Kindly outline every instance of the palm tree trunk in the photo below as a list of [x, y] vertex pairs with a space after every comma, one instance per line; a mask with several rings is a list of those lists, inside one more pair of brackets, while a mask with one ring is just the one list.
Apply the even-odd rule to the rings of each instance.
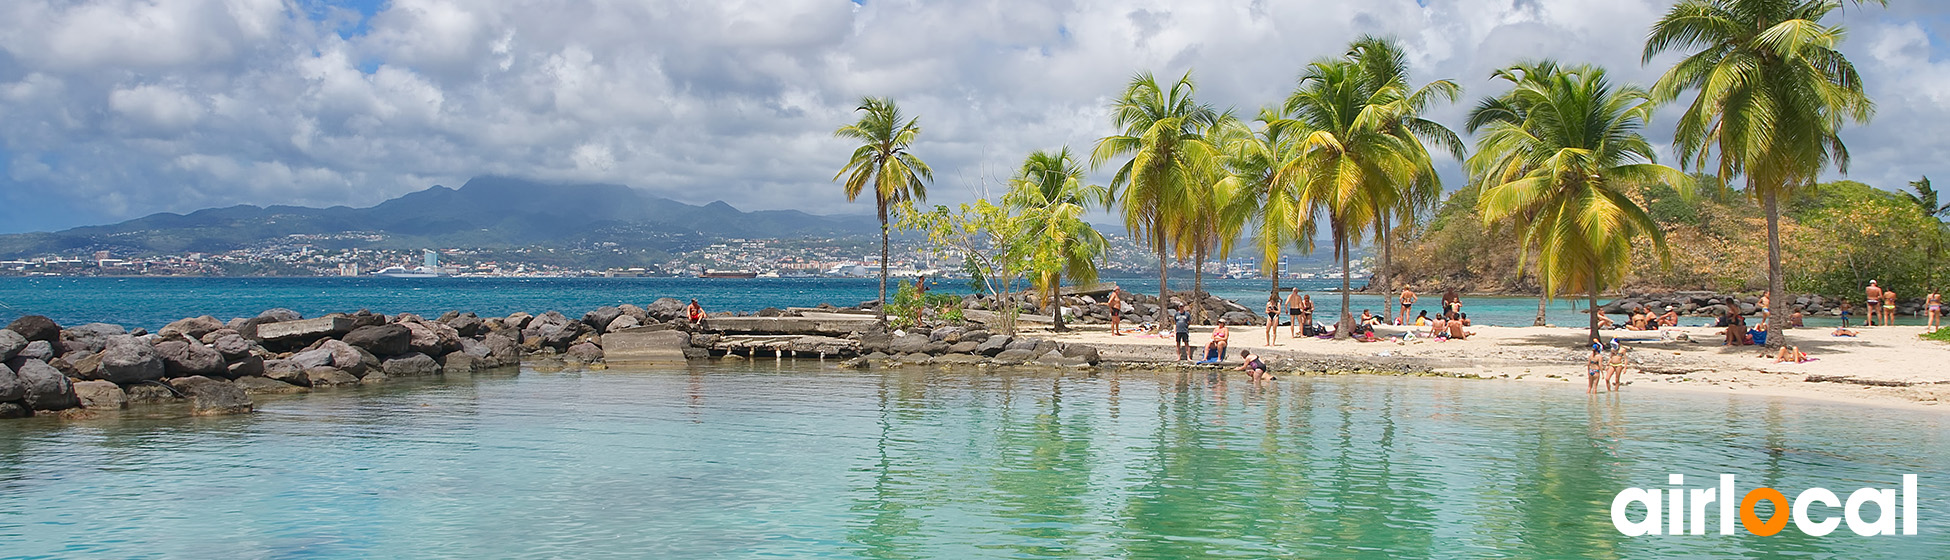
[[1049, 287], [1049, 302], [1051, 309], [1053, 325], [1052, 330], [1056, 332], [1062, 332], [1067, 330], [1062, 318], [1062, 305], [1060, 299], [1060, 275], [1048, 280]]
[[878, 213], [881, 229], [880, 277], [878, 289], [879, 293], [876, 314], [878, 323], [883, 327], [887, 324], [886, 315], [889, 250], [889, 227], [886, 203], [884, 199], [878, 202]]
[[[1779, 232], [1778, 194], [1774, 188], [1761, 193], [1768, 226], [1769, 291], [1771, 307], [1784, 307], [1784, 278], [1781, 263]], [[1782, 347], [1785, 343], [1784, 331], [1786, 326], [1786, 315], [1774, 312], [1770, 309], [1768, 313], [1769, 320], [1767, 338], [1767, 347], [1774, 348]]]
[[1353, 317], [1350, 311], [1351, 305], [1349, 271], [1350, 271], [1348, 243], [1344, 232], [1337, 232], [1336, 249], [1340, 256], [1342, 272], [1341, 277], [1341, 305], [1339, 322], [1335, 330], [1335, 340], [1351, 338], [1351, 331], [1353, 327]]
[[1202, 286], [1203, 262], [1205, 250], [1202, 246], [1194, 250], [1195, 280], [1195, 285], [1193, 293], [1193, 299], [1194, 317], [1201, 323], [1207, 322], [1203, 305], [1204, 297]]
[[[1272, 269], [1271, 292], [1270, 298], [1278, 299], [1280, 294], [1280, 273], [1277, 256], [1269, 261], [1267, 266]], [[1277, 314], [1267, 317], [1268, 327], [1276, 332], [1278, 319]], [[1283, 302], [1275, 306], [1277, 308], [1285, 306]]]
[[1168, 275], [1167, 258], [1161, 242], [1158, 246], [1159, 267], [1159, 296], [1157, 304], [1160, 311], [1159, 316], [1161, 325], [1167, 316], [1162, 312], [1171, 309], [1168, 286]]
[[1544, 326], [1547, 324], [1546, 319], [1546, 308], [1548, 300], [1548, 295], [1540, 288], [1539, 293], [1537, 314], [1533, 322], [1533, 326]]
[[1598, 299], [1599, 285], [1594, 262], [1588, 295], [1589, 333], [1591, 338], [1595, 340], [1599, 340], [1599, 323], [1598, 318], [1600, 311], [1597, 304]]
[[1391, 217], [1385, 212], [1381, 223], [1380, 242], [1381, 247], [1380, 265], [1376, 274], [1371, 280], [1371, 286], [1377, 285], [1384, 298], [1382, 308], [1383, 313], [1390, 313], [1390, 319], [1385, 322], [1393, 322], [1392, 305], [1394, 292], [1392, 288], [1391, 265], [1392, 261], [1390, 228], [1389, 224]]

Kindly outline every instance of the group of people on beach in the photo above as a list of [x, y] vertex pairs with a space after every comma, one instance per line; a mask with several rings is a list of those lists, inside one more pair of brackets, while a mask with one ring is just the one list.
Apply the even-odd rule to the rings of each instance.
[[1595, 394], [1602, 385], [1608, 391], [1618, 391], [1622, 386], [1622, 377], [1629, 364], [1627, 353], [1627, 347], [1616, 340], [1611, 341], [1607, 353], [1607, 345], [1595, 337], [1591, 339], [1590, 354], [1587, 359], [1587, 377], [1588, 383], [1587, 394]]
[[[1897, 292], [1893, 289], [1879, 286], [1877, 280], [1870, 280], [1864, 291], [1866, 310], [1862, 326], [1894, 325], [1897, 309]], [[1932, 330], [1939, 328], [1939, 322], [1942, 312], [1942, 296], [1938, 291], [1934, 290], [1925, 297], [1923, 313], [1926, 319], [1926, 327]], [[1853, 311], [1851, 303], [1845, 300], [1840, 307], [1843, 326], [1847, 327]]]

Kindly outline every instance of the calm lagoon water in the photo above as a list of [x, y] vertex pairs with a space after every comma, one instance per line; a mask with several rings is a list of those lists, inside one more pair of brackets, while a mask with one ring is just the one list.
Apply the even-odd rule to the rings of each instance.
[[[1096, 376], [933, 370], [861, 372], [816, 363], [764, 360], [668, 370], [508, 375], [260, 399], [260, 412], [232, 418], [169, 418], [138, 412], [91, 420], [32, 419], [0, 423], [0, 557], [340, 558], [404, 557], [885, 558], [1950, 558], [1950, 422], [1941, 414], [1770, 399], [1639, 391], [1588, 399], [1579, 387], [1420, 378], [1341, 377], [1285, 379], [1263, 388], [1199, 374], [1103, 373]], [[1662, 487], [1670, 472], [1701, 482], [1729, 472], [1751, 489], [1895, 487], [1902, 473], [1921, 474], [1921, 536], [1863, 538], [1843, 530], [1831, 535], [1620, 537], [1609, 524], [1608, 502], [1623, 487]]]

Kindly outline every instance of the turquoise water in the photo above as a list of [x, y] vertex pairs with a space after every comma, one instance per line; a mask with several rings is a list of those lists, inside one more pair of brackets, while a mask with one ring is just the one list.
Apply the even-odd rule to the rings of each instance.
[[[309, 316], [366, 309], [388, 314], [408, 312], [431, 316], [451, 310], [473, 311], [486, 316], [557, 310], [578, 315], [596, 307], [626, 303], [646, 304], [658, 297], [695, 298], [710, 311], [755, 311], [771, 306], [853, 305], [877, 297], [876, 279], [833, 279], [557, 278], [535, 279], [477, 278], [402, 279], [392, 278], [31, 278], [0, 278], [0, 325], [26, 313], [46, 315], [65, 325], [104, 322], [154, 330], [177, 319], [208, 314], [221, 319], [253, 316], [267, 308], [286, 307]], [[1475, 323], [1529, 327], [1535, 315], [1536, 298], [1465, 297], [1465, 310]], [[1267, 281], [1211, 280], [1206, 290], [1260, 310], [1270, 285]], [[1339, 308], [1338, 281], [1312, 280], [1299, 284], [1315, 296], [1318, 316], [1329, 323]], [[1583, 325], [1586, 320], [1572, 301], [1561, 301], [1549, 306], [1549, 321], [1559, 325]], [[1383, 313], [1380, 296], [1353, 295], [1351, 308]], [[1155, 293], [1156, 279], [1119, 279], [1120, 286], [1143, 293]], [[963, 280], [936, 283], [936, 292], [967, 293]], [[1192, 282], [1173, 280], [1173, 289], [1190, 289]], [[1432, 310], [1440, 295], [1428, 294], [1424, 300]], [[1705, 324], [1705, 319], [1685, 318], [1686, 324]]]
[[[126, 416], [64, 421], [45, 417], [0, 423], [0, 556], [229, 558], [542, 557], [738, 558], [1950, 558], [1950, 424], [1939, 414], [1767, 399], [1639, 391], [1588, 399], [1579, 387], [1443, 379], [1347, 377], [1285, 379], [1265, 388], [1195, 374], [1004, 374], [929, 370], [866, 372], [766, 360], [677, 370], [487, 377], [262, 399], [255, 415], [214, 418]], [[1702, 482], [1724, 472], [1740, 476], [1742, 491], [1762, 484], [1780, 489], [1894, 487], [1902, 473], [1921, 474], [1921, 535], [1908, 537], [1804, 536], [1791, 527], [1779, 536], [1622, 537], [1610, 526], [1608, 502], [1623, 487], [1663, 487], [1669, 472]]]

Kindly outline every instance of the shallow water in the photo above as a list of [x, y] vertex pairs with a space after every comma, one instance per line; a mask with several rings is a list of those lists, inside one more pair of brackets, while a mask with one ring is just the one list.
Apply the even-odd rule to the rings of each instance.
[[[1104, 373], [1097, 376], [933, 370], [872, 372], [765, 360], [676, 370], [485, 377], [260, 399], [260, 412], [238, 417], [182, 418], [138, 412], [81, 422], [41, 418], [0, 423], [0, 557], [599, 557], [1102, 558], [1304, 557], [1421, 558], [1949, 558], [1950, 424], [1944, 415], [1782, 400], [1633, 391], [1592, 400], [1576, 388], [1489, 381], [1354, 376], [1286, 379], [1263, 388], [1200, 374]], [[1921, 536], [1864, 538], [1844, 530], [1816, 539], [1790, 529], [1777, 536], [1621, 537], [1608, 522], [1610, 497], [1625, 487], [1663, 487], [1668, 473], [1686, 474], [1699, 488], [1722, 472], [1779, 489], [1895, 487], [1902, 473], [1922, 475]]]

